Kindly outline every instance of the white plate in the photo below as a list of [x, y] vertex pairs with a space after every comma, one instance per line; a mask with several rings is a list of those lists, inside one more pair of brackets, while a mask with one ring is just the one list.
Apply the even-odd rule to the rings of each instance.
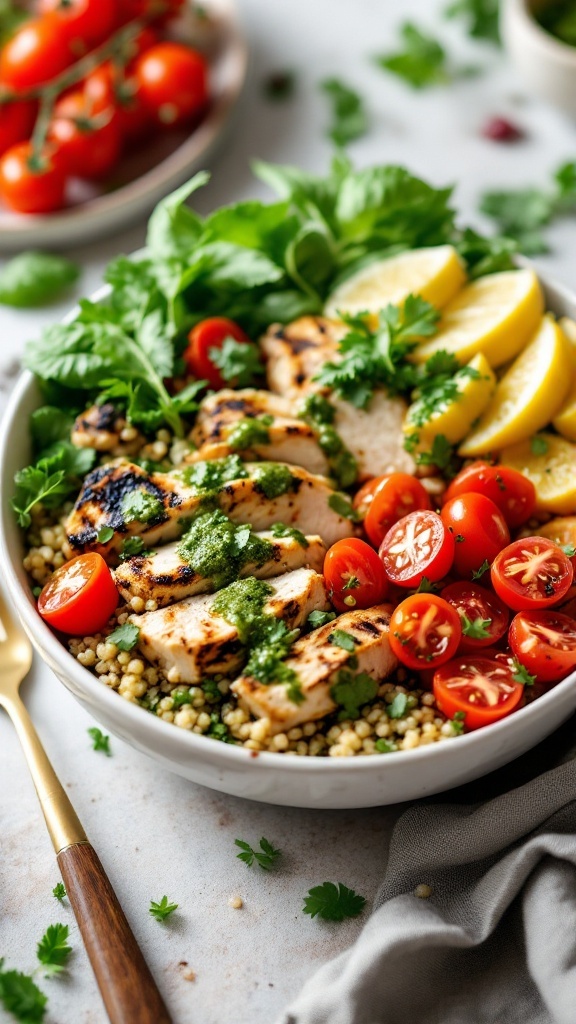
[[[562, 724], [576, 710], [576, 672], [531, 704], [491, 726], [445, 742], [387, 755], [346, 758], [287, 757], [281, 754], [255, 752], [189, 732], [165, 722], [112, 692], [71, 656], [38, 615], [22, 565], [23, 539], [9, 504], [15, 472], [30, 461], [30, 444], [27, 427], [30, 414], [42, 401], [33, 376], [27, 372], [20, 377], [0, 427], [0, 569], [25, 628], [37, 651], [67, 688], [105, 728], [176, 773], [195, 782], [223, 792], [269, 803], [320, 809], [369, 807], [411, 800], [441, 792], [485, 775], [529, 750]], [[576, 316], [576, 297], [561, 286], [554, 286], [541, 278], [549, 308], [558, 315]], [[92, 299], [101, 301], [107, 290], [101, 288]]]
[[[48, 246], [52, 249], [85, 243], [106, 234], [116, 232], [129, 223], [148, 214], [160, 199], [184, 181], [206, 163], [217, 144], [221, 141], [245, 81], [247, 65], [247, 48], [239, 24], [234, 0], [207, 0], [202, 5], [208, 13], [212, 27], [204, 40], [206, 54], [210, 63], [211, 106], [204, 120], [192, 131], [159, 132], [132, 153], [124, 157], [113, 175], [119, 186], [113, 191], [99, 191], [98, 187], [80, 183], [68, 209], [47, 215], [19, 215], [0, 208], [0, 252]], [[186, 16], [174, 36], [192, 40], [198, 32]]]

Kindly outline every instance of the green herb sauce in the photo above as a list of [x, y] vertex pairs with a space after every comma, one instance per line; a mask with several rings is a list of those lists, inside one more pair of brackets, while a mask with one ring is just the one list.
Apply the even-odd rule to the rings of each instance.
[[332, 475], [340, 487], [349, 487], [356, 481], [358, 470], [356, 459], [347, 447], [333, 425], [336, 411], [328, 400], [318, 395], [311, 395], [306, 400], [301, 416], [314, 431], [318, 444], [326, 456]]
[[194, 463], [184, 469], [181, 474], [184, 483], [189, 486], [199, 495], [206, 496], [216, 495], [223, 488], [225, 484], [234, 480], [248, 478], [248, 473], [241, 459], [236, 454], [225, 458]]
[[254, 535], [249, 525], [233, 524], [219, 509], [197, 515], [179, 543], [178, 554], [200, 576], [212, 580], [216, 589], [226, 586], [238, 578], [239, 574], [246, 565], [251, 564], [259, 567], [272, 557], [274, 549], [273, 544]]
[[296, 488], [297, 482], [287, 466], [280, 463], [266, 462], [262, 462], [254, 468], [252, 475], [256, 485], [256, 489], [260, 491], [269, 499], [273, 499]]
[[123, 496], [122, 505], [122, 512], [125, 524], [135, 521], [146, 523], [158, 518], [164, 513], [164, 507], [162, 501], [157, 497], [144, 490], [135, 490]]
[[291, 538], [303, 548], [305, 549], [310, 545], [305, 535], [301, 531], [294, 527], [291, 527], [281, 522], [277, 522], [271, 525], [271, 533], [276, 538]]
[[273, 417], [269, 415], [265, 415], [259, 418], [248, 418], [242, 419], [236, 422], [226, 437], [227, 442], [232, 449], [236, 451], [243, 451], [258, 445], [267, 445], [270, 441], [269, 427], [273, 424]]

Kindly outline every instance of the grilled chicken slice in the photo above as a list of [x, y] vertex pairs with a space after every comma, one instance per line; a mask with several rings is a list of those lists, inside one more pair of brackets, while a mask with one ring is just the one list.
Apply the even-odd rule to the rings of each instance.
[[347, 668], [351, 653], [329, 642], [329, 638], [336, 628], [352, 636], [356, 643], [354, 673], [366, 672], [378, 681], [386, 678], [397, 666], [398, 662], [391, 650], [388, 639], [391, 605], [380, 605], [364, 611], [358, 610], [343, 615], [295, 642], [283, 664], [295, 671], [305, 699], [297, 705], [288, 698], [286, 684], [265, 685], [243, 674], [230, 687], [243, 706], [255, 717], [270, 719], [272, 734], [288, 730], [301, 723], [321, 718], [334, 711], [337, 706], [331, 696], [331, 688], [336, 682], [340, 671]]
[[390, 396], [383, 390], [376, 390], [367, 409], [359, 409], [343, 399], [331, 397], [330, 401], [337, 411], [333, 425], [345, 445], [357, 461], [358, 479], [362, 481], [372, 477], [394, 472], [415, 473], [415, 461], [403, 446], [403, 425], [408, 406], [403, 398]]
[[[246, 389], [237, 391], [225, 389], [204, 399], [198, 412], [196, 424], [191, 437], [198, 450], [185, 460], [192, 461], [217, 458], [236, 452], [247, 458], [258, 458], [300, 465], [312, 473], [325, 475], [329, 473], [328, 462], [318, 443], [313, 429], [295, 414], [293, 402], [264, 390]], [[261, 424], [262, 439], [248, 438], [244, 442], [238, 428], [238, 424], [261, 418], [263, 416], [273, 417], [272, 424]]]
[[[86, 477], [80, 494], [66, 524], [68, 542], [73, 553], [89, 550], [97, 550], [104, 554], [120, 551], [125, 537], [140, 535], [147, 549], [180, 536], [184, 527], [182, 520], [197, 514], [206, 496], [187, 483], [182, 473], [148, 473], [134, 464], [124, 463], [98, 467]], [[328, 547], [339, 539], [353, 535], [354, 529], [350, 521], [337, 513], [328, 503], [334, 492], [326, 480], [299, 467], [262, 463], [246, 463], [243, 467], [249, 476], [225, 483], [214, 497], [220, 509], [235, 523], [251, 524], [255, 531], [269, 529], [276, 521], [295, 527], [305, 534], [318, 534]], [[270, 498], [264, 493], [265, 477], [271, 466], [288, 473], [289, 483], [286, 492]], [[146, 522], [137, 518], [126, 521], [126, 503], [138, 496], [134, 492], [141, 492], [151, 504]], [[105, 542], [98, 541], [98, 534], [105, 526], [114, 530], [113, 538]]]
[[324, 392], [326, 390], [312, 380], [324, 363], [333, 360], [337, 353], [338, 341], [349, 331], [346, 326], [319, 316], [304, 316], [285, 326], [276, 324], [271, 326], [260, 341], [260, 345], [266, 360], [266, 373], [267, 383], [270, 390], [289, 399], [297, 399], [312, 391]]
[[77, 447], [92, 448], [99, 452], [105, 452], [117, 455], [128, 455], [133, 453], [141, 447], [143, 440], [141, 433], [137, 433], [135, 437], [129, 441], [122, 441], [121, 434], [128, 424], [126, 420], [111, 403], [105, 403], [101, 405], [94, 405], [78, 416], [74, 424], [71, 436], [71, 443]]
[[[178, 553], [178, 542], [162, 546], [150, 556], [137, 555], [123, 562], [114, 573], [116, 585], [126, 601], [136, 596], [145, 600], [154, 599], [161, 608], [193, 595], [213, 592], [216, 588], [213, 580], [194, 572], [192, 568]], [[255, 534], [259, 538], [267, 541], [273, 546], [270, 558], [262, 565], [250, 563], [241, 568], [240, 577], [253, 576], [262, 579], [268, 579], [306, 566], [321, 573], [326, 552], [326, 547], [319, 536], [307, 536], [308, 547], [304, 547], [292, 537], [274, 537], [271, 533], [265, 531]]]
[[[171, 675], [171, 680], [190, 684], [198, 682], [207, 675], [230, 674], [239, 668], [245, 656], [236, 627], [210, 609], [214, 600], [213, 594], [190, 597], [166, 608], [129, 617], [140, 629], [138, 645], [145, 657]], [[276, 618], [284, 620], [290, 629], [302, 626], [311, 611], [327, 609], [328, 603], [323, 577], [312, 570], [303, 568], [270, 580], [272, 592], [263, 610]]]

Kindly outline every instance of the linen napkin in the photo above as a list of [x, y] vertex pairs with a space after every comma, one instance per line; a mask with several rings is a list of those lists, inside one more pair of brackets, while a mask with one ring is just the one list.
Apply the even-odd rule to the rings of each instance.
[[[576, 1024], [576, 716], [550, 738], [511, 765], [455, 792], [412, 805], [400, 816], [393, 831], [386, 870], [373, 913], [353, 947], [322, 967], [310, 980], [277, 1024]], [[414, 890], [423, 883], [433, 890], [428, 900], [415, 897]]]

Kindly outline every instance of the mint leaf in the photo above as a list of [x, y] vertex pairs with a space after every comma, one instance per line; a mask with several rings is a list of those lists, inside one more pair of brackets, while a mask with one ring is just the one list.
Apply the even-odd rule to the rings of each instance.
[[0, 304], [23, 308], [42, 306], [58, 300], [63, 292], [76, 282], [80, 274], [78, 266], [64, 257], [42, 252], [22, 252], [7, 262], [0, 271]]
[[331, 101], [332, 105], [332, 119], [328, 134], [336, 145], [342, 147], [366, 134], [369, 127], [369, 119], [362, 97], [341, 80], [335, 77], [324, 80], [321, 84], [321, 88]]

